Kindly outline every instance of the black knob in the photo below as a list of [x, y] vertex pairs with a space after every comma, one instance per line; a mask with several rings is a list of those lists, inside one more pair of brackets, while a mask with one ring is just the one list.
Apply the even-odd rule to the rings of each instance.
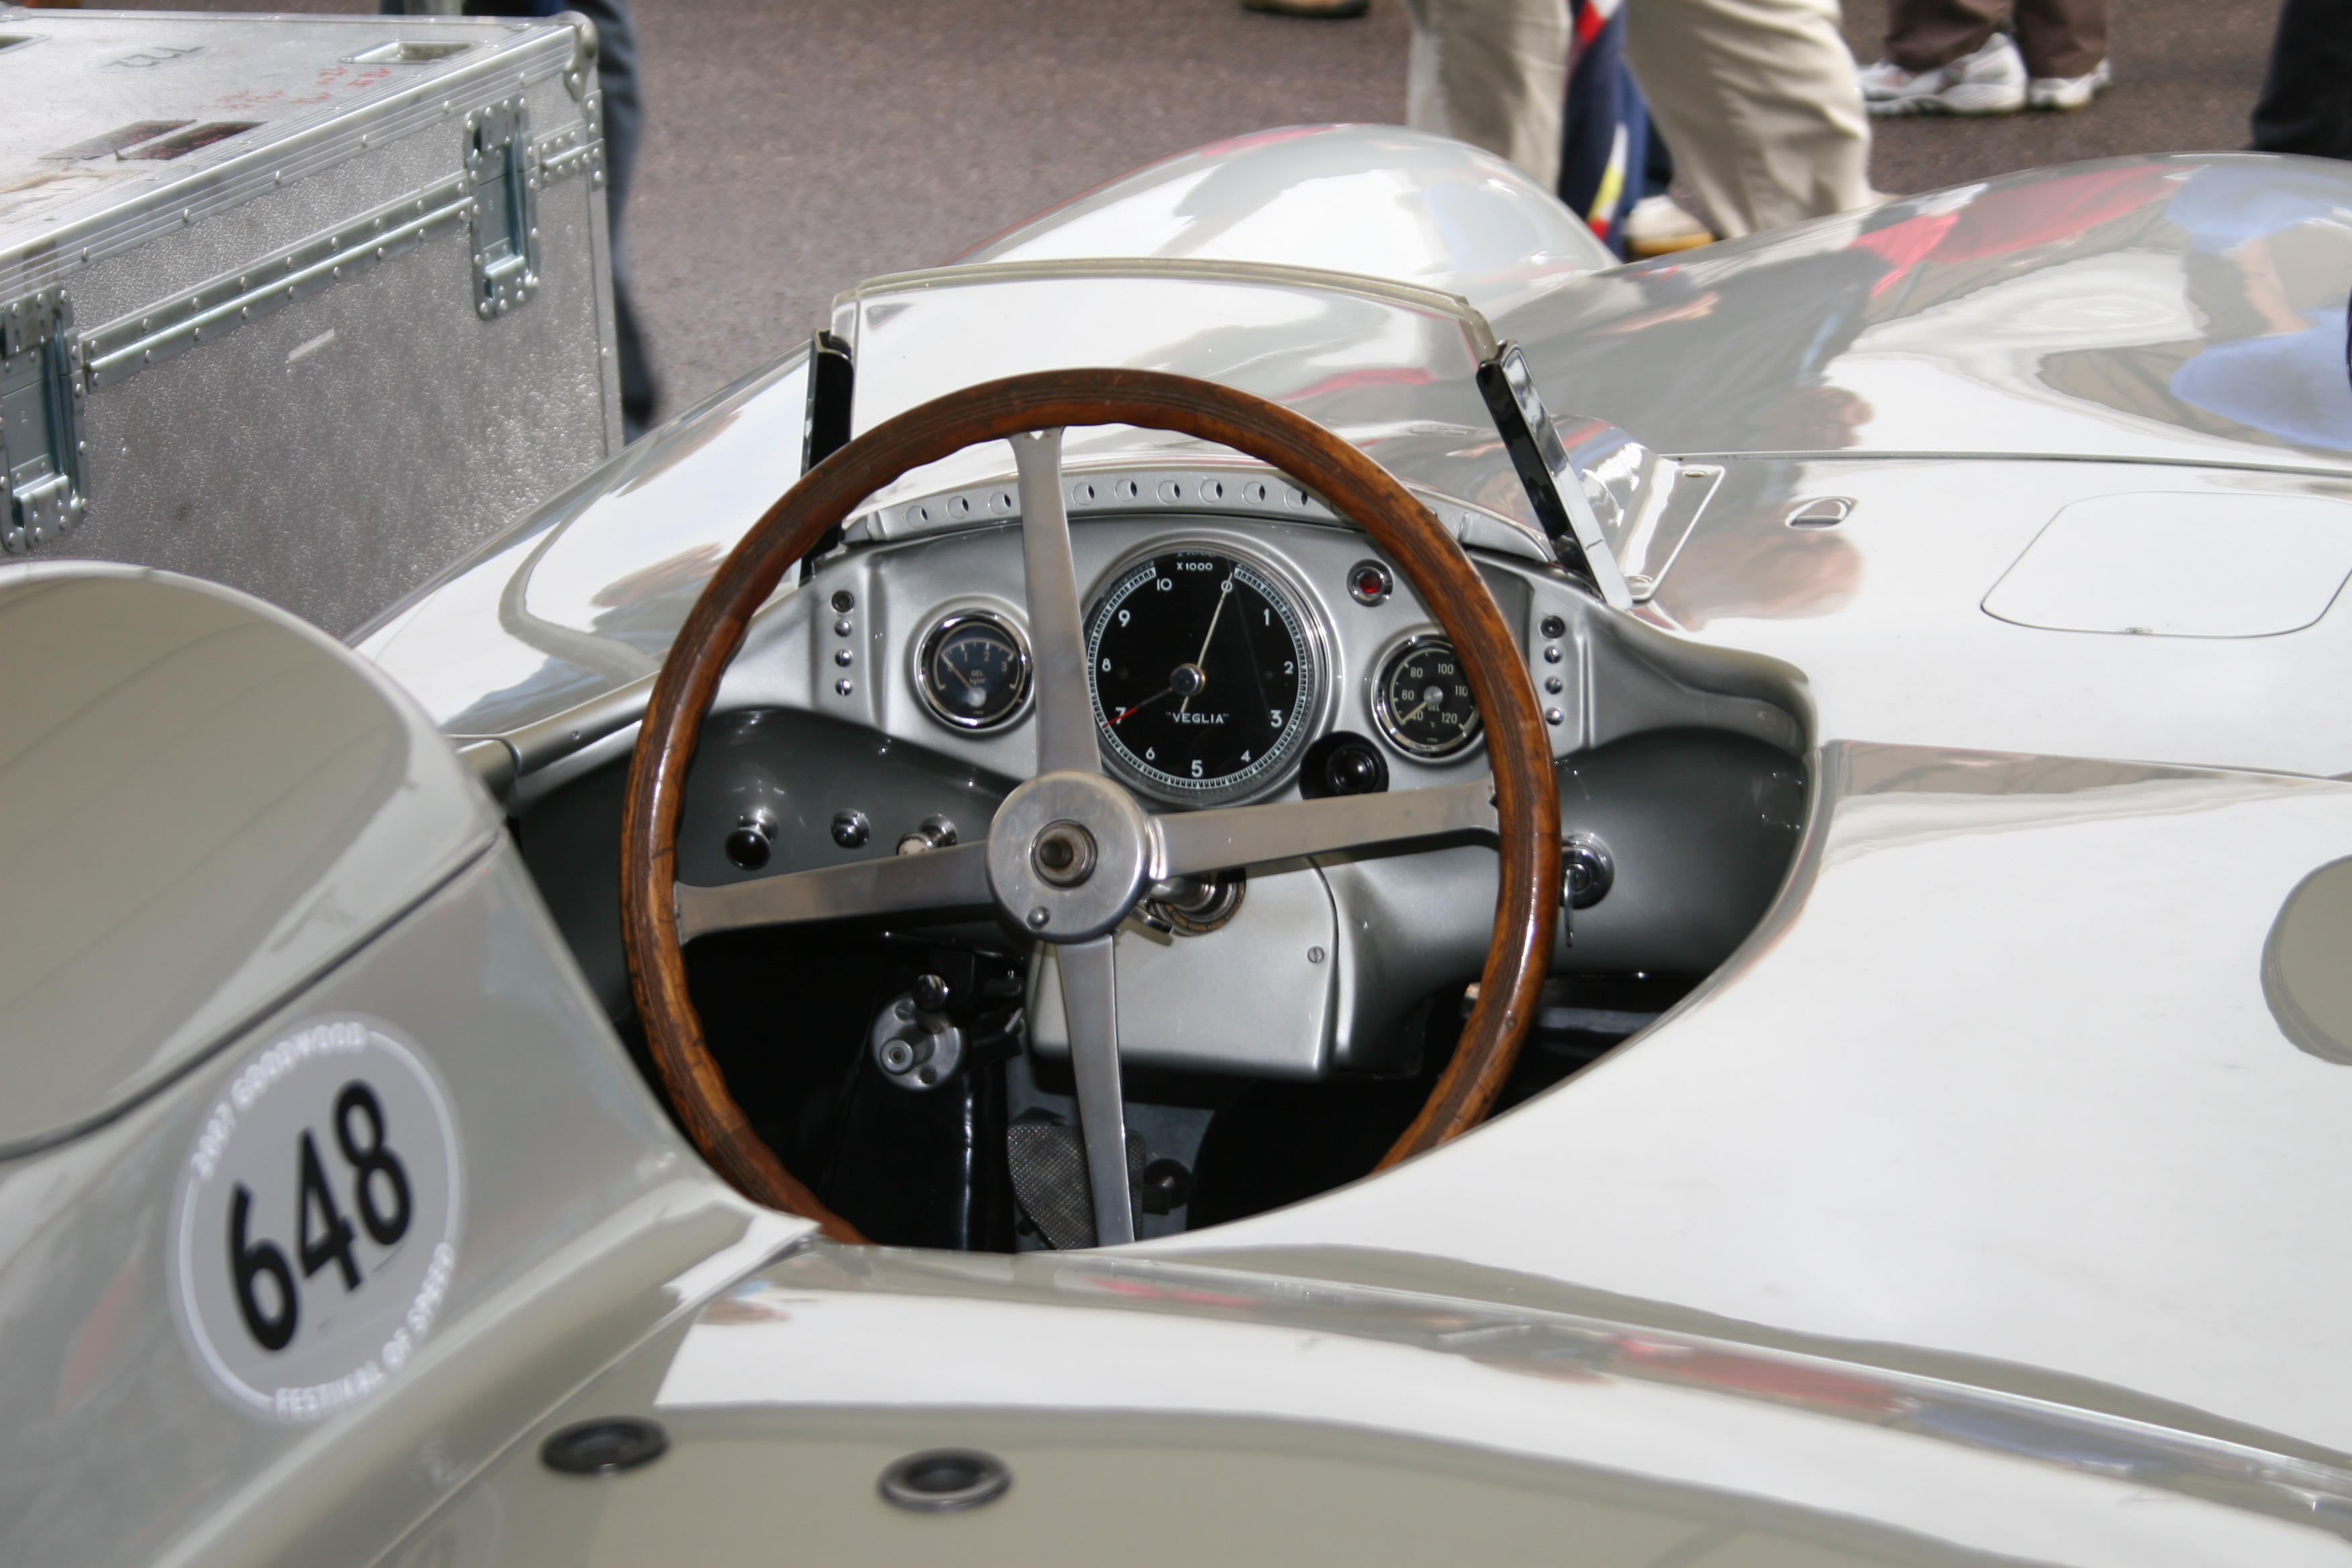
[[870, 825], [863, 814], [855, 810], [844, 810], [835, 815], [830, 826], [831, 836], [836, 846], [844, 849], [856, 849], [867, 843], [870, 837]]
[[916, 1006], [927, 1012], [940, 1012], [948, 1005], [950, 990], [945, 979], [936, 974], [926, 973], [918, 977], [913, 983], [912, 994]]
[[1193, 1177], [1188, 1167], [1172, 1158], [1155, 1159], [1144, 1168], [1138, 1194], [1139, 1205], [1145, 1213], [1159, 1215], [1170, 1214], [1188, 1204], [1192, 1190]]
[[1587, 909], [1600, 902], [1613, 884], [1614, 862], [1606, 847], [1600, 840], [1583, 833], [1571, 836], [1563, 845], [1564, 900], [1573, 909]]
[[772, 846], [766, 833], [756, 825], [746, 824], [737, 827], [727, 837], [724, 847], [727, 857], [734, 865], [747, 871], [760, 869], [769, 862]]
[[1325, 780], [1334, 795], [1348, 795], [1381, 792], [1386, 785], [1386, 768], [1379, 755], [1364, 745], [1349, 744], [1335, 749], [1325, 761]]

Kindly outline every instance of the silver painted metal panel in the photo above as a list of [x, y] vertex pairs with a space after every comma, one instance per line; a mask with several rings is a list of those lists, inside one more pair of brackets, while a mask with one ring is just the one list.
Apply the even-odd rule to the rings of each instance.
[[2080, 500], [2063, 509], [1987, 595], [1983, 608], [1997, 618], [2044, 629], [2200, 637], [2266, 637], [2304, 629], [2325, 614], [2352, 574], [2352, 506], [2315, 497], [2150, 493]]
[[[2189, 466], [1951, 459], [1875, 460], [1825, 458], [1802, 461], [1736, 459], [1654, 597], [1636, 615], [1684, 639], [1760, 654], [1803, 671], [1822, 736], [2037, 753], [2121, 757], [2330, 775], [2352, 771], [2352, 742], [2336, 696], [2352, 679], [2352, 622], [2339, 600], [2305, 628], [2273, 636], [2220, 637], [2049, 630], [1997, 618], [1987, 598], [2055, 517], [2083, 502], [2147, 517], [2186, 505], [2207, 516], [2277, 504], [2284, 513], [2352, 500], [2352, 483], [2325, 476]], [[2209, 604], [2284, 593], [2258, 558], [2200, 539], [2197, 564]], [[2181, 579], [2172, 563], [2127, 556], [2112, 563], [2098, 591], [2104, 596], [2155, 576]], [[1809, 498], [1848, 498], [1851, 512], [1832, 527], [1790, 526]], [[2157, 527], [2140, 542], [2156, 552], [2166, 542]]]
[[1147, 166], [1052, 209], [959, 258], [971, 263], [1013, 263], [1127, 257], [1270, 263], [1356, 273], [1462, 294], [1476, 304], [1507, 295], [1527, 277], [1612, 268], [1617, 260], [1566, 206], [1508, 162], [1450, 139], [1393, 126], [1339, 125], [1276, 129], [1208, 145]]
[[[447, 1085], [460, 1135], [468, 1219], [437, 1322], [415, 1355], [359, 1407], [307, 1427], [271, 1421], [214, 1391], [186, 1342], [165, 1284], [170, 1212], [183, 1163], [246, 1050], [226, 1050], [81, 1141], [0, 1167], [0, 1298], [9, 1301], [13, 1352], [0, 1364], [0, 1557], [25, 1563], [366, 1562], [523, 1426], [640, 1340], [806, 1232], [806, 1226], [753, 1209], [715, 1179], [670, 1129], [583, 986], [512, 848], [498, 846], [446, 881], [395, 927], [241, 1037], [241, 1047], [262, 1044], [309, 1017], [356, 1014], [387, 1020], [415, 1043]], [[331, 1267], [304, 1284], [321, 1301], [338, 1289]]]
[[[625, 1563], [687, 1536], [720, 1559], [760, 1556], [783, 1521], [811, 1553], [849, 1561], [1082, 1561], [1112, 1529], [1134, 1534], [1122, 1553], [1142, 1563], [1523, 1561], [1572, 1542], [1581, 1560], [1632, 1565], [2088, 1564], [2325, 1563], [2344, 1550], [2326, 1521], [2352, 1475], [2332, 1461], [2039, 1395], [1873, 1365], [1864, 1346], [1786, 1342], [1646, 1302], [1383, 1254], [1323, 1249], [1177, 1262], [1138, 1257], [964, 1258], [813, 1247], [740, 1282], [683, 1331], [651, 1343], [541, 1424], [402, 1544], [394, 1563], [488, 1563], [521, 1538], [551, 1564]], [[873, 1479], [895, 1458], [948, 1445], [999, 1455], [1014, 1479], [1002, 1500], [949, 1518], [912, 1516], [881, 1504]], [[675, 1445], [655, 1466], [584, 1488], [537, 1464], [537, 1440], [562, 1422], [614, 1413], [660, 1420]]]
[[11, 805], [0, 827], [0, 877], [21, 920], [0, 956], [0, 1152], [25, 1152], [112, 1114], [174, 1077], [366, 942], [488, 843], [497, 827], [486, 799], [421, 713], [393, 684], [293, 617], [209, 585], [128, 568], [60, 563], [0, 566], [0, 662], [21, 675], [0, 699], [0, 766]]
[[1307, 1246], [1378, 1248], [1577, 1284], [1785, 1331], [1878, 1344], [1902, 1367], [2005, 1364], [2032, 1386], [2208, 1429], [2254, 1428], [2336, 1456], [2352, 1448], [2334, 1254], [2310, 1245], [2352, 1196], [2334, 1131], [2352, 1110], [2352, 1078], [2284, 1035], [2262, 984], [2263, 944], [2281, 905], [2312, 868], [2338, 858], [2352, 823], [2352, 788], [2330, 781], [2067, 759], [1839, 743], [1820, 757], [1812, 826], [1783, 900], [1738, 955], [1663, 1021], [1594, 1068], [1475, 1133], [1373, 1181], [1211, 1233], [1145, 1243], [1163, 1254]]
[[1520, 301], [1489, 305], [1497, 333], [1521, 342], [1553, 407], [1601, 413], [1652, 449], [1673, 454], [2037, 455], [2343, 469], [2352, 463], [2352, 393], [2341, 363], [2352, 268], [2352, 177], [2339, 163], [2256, 154], [2191, 153], [2121, 159], [2015, 174], [1589, 278], [1543, 277]]

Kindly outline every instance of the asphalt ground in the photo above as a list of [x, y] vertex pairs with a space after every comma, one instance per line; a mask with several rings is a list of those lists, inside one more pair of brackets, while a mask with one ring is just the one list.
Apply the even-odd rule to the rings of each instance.
[[[1408, 31], [1402, 0], [1377, 0], [1360, 21], [1301, 21], [1244, 12], [1227, 0], [637, 0], [647, 114], [646, 142], [629, 222], [637, 300], [667, 410], [676, 410], [782, 354], [827, 319], [832, 295], [866, 275], [938, 264], [1059, 200], [1151, 160], [1226, 136], [1283, 123], [1401, 120]], [[2082, 113], [1880, 121], [1872, 171], [1879, 188], [1907, 194], [2037, 165], [2125, 153], [2241, 148], [2278, 0], [2112, 0], [2116, 87]], [[1876, 58], [1885, 0], [1848, 0], [1845, 30], [1860, 58]], [[347, 11], [350, 1], [288, 0], [278, 10]], [[237, 10], [208, 0], [157, 0], [152, 8]]]

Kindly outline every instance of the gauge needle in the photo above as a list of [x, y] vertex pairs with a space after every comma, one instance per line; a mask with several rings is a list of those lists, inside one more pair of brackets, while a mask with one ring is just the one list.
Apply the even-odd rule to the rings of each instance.
[[1430, 705], [1426, 699], [1410, 711], [1401, 716], [1397, 721], [1400, 725], [1409, 724], [1424, 711]]
[[1135, 712], [1163, 697], [1171, 694], [1172, 688], [1163, 689], [1124, 710], [1108, 721], [1109, 724], [1115, 726]]
[[[1200, 654], [1193, 662], [1194, 668], [1198, 669], [1204, 668], [1206, 652], [1222, 615], [1223, 608], [1232, 594], [1232, 580], [1229, 576], [1220, 584], [1220, 596], [1204, 637]], [[1189, 711], [1190, 694], [1187, 694], [1180, 707], [1180, 712]]]

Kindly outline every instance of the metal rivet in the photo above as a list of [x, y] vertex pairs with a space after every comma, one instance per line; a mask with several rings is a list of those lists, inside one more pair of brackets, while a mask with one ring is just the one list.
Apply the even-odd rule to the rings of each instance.
[[638, 1468], [662, 1456], [670, 1446], [666, 1430], [655, 1422], [632, 1416], [586, 1421], [564, 1428], [551, 1436], [542, 1447], [541, 1457], [547, 1467], [564, 1473], [579, 1475], [610, 1475]]
[[1307, 961], [1313, 964], [1318, 964], [1324, 962], [1327, 955], [1325, 949], [1318, 945], [1310, 947], [1307, 952]]
[[854, 627], [852, 622], [845, 618], [835, 620], [833, 630], [836, 636], [845, 637], [853, 635]]
[[846, 678], [836, 681], [835, 685], [835, 689], [837, 695], [845, 698], [850, 697], [854, 691], [854, 683]]
[[1026, 918], [1028, 925], [1033, 929], [1043, 930], [1050, 921], [1049, 911], [1045, 907], [1038, 907], [1031, 910]]
[[1556, 646], [1547, 646], [1543, 651], [1543, 658], [1546, 663], [1556, 664], [1560, 662], [1562, 656], [1560, 648]]
[[1564, 712], [1558, 707], [1546, 710], [1545, 716], [1547, 723], [1556, 727], [1564, 721]]
[[952, 1511], [982, 1506], [1003, 1495], [1012, 1483], [1008, 1468], [992, 1456], [971, 1450], [935, 1450], [908, 1456], [893, 1463], [881, 1475], [878, 1485], [882, 1497], [897, 1507], [921, 1512]]
[[849, 647], [836, 648], [834, 656], [836, 665], [846, 668], [854, 662], [854, 653]]
[[1547, 692], [1550, 694], [1559, 694], [1564, 689], [1564, 682], [1560, 677], [1555, 675], [1546, 679], [1544, 685]]

